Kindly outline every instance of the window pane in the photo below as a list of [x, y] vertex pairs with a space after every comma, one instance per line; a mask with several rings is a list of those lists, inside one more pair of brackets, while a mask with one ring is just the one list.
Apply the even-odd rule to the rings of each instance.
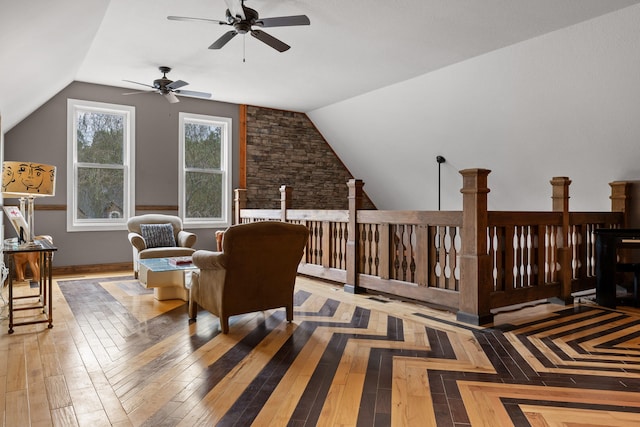
[[184, 127], [185, 137], [185, 168], [215, 169], [220, 170], [221, 166], [221, 141], [222, 127], [211, 124], [204, 124], [190, 123], [186, 122]]
[[78, 111], [77, 124], [77, 161], [83, 163], [114, 164], [123, 164], [124, 131], [124, 116], [120, 114], [115, 114]]
[[186, 179], [186, 216], [190, 218], [221, 218], [222, 214], [222, 202], [221, 198], [222, 192], [222, 175], [218, 174], [194, 172], [187, 172], [185, 177]]
[[79, 168], [77, 188], [78, 193], [77, 200], [77, 219], [121, 218], [123, 213], [124, 197], [124, 169]]
[[232, 120], [227, 117], [220, 117], [180, 112], [179, 117], [180, 128], [179, 139], [180, 150], [179, 155], [179, 214], [187, 227], [225, 227], [231, 224], [231, 190], [232, 168], [231, 160], [232, 142]]

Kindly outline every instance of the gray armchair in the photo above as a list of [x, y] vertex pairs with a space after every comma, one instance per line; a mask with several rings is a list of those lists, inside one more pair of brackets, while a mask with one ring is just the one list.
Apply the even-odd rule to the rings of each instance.
[[279, 222], [265, 221], [255, 223], [235, 225], [225, 231], [221, 252], [198, 250], [192, 256], [194, 266], [199, 267], [199, 272], [192, 273], [192, 285], [189, 298], [189, 318], [195, 319], [199, 305], [219, 318], [222, 332], [228, 333], [230, 316], [282, 307], [286, 307], [286, 318], [289, 322], [293, 320], [293, 295], [297, 269], [303, 255], [309, 236], [309, 232], [306, 226]]
[[176, 216], [160, 214], [145, 214], [129, 218], [127, 223], [128, 237], [133, 249], [133, 262], [134, 276], [138, 278], [140, 259], [186, 256], [191, 256], [196, 249], [192, 248], [196, 241], [197, 236], [193, 233], [183, 230], [182, 220]]

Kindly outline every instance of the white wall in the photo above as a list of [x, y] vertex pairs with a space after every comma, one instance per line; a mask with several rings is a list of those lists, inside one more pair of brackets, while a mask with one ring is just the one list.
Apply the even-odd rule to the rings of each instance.
[[579, 211], [610, 210], [609, 181], [640, 179], [640, 6], [633, 6], [614, 13], [486, 54], [440, 70], [311, 112], [309, 116], [354, 176], [365, 180], [365, 190], [379, 209], [437, 209], [438, 173], [437, 154], [448, 160], [442, 166], [442, 210], [461, 209], [461, 169], [478, 167], [493, 170], [489, 177], [489, 208], [495, 210], [549, 210], [551, 206], [549, 180], [556, 175], [572, 178], [570, 208]]

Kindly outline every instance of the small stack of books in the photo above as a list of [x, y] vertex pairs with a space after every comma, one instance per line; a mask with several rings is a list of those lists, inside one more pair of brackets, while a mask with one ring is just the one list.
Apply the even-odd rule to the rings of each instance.
[[176, 266], [191, 264], [192, 262], [192, 257], [190, 256], [182, 256], [180, 257], [173, 257], [169, 258], [169, 263]]

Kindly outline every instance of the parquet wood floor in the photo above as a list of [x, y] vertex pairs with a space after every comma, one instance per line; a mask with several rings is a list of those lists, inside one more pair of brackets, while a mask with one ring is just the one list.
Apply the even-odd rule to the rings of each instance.
[[[13, 335], [7, 334], [7, 320], [0, 321], [0, 420], [7, 426], [354, 426], [640, 426], [640, 313], [637, 309], [609, 310], [590, 304], [563, 306], [544, 304], [497, 315], [493, 327], [476, 327], [456, 322], [454, 314], [379, 296], [347, 294], [334, 285], [299, 277], [296, 286], [294, 323], [286, 323], [283, 309], [232, 317], [230, 335], [220, 334], [217, 318], [202, 310], [196, 322], [189, 323], [183, 301], [158, 301], [127, 272], [119, 275], [54, 278], [54, 328], [41, 324], [16, 327]], [[15, 291], [26, 292], [29, 284], [22, 282]]]

